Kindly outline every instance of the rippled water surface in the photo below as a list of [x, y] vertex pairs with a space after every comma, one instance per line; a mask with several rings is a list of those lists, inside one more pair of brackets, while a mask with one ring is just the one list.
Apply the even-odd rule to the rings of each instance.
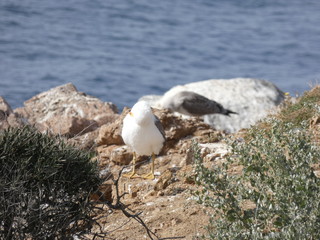
[[174, 85], [215, 78], [251, 77], [269, 80], [277, 85], [280, 89], [293, 93], [301, 93], [320, 80], [320, 1], [316, 0], [223, 0], [181, 0], [175, 1], [165, 0], [159, 1], [141, 0], [137, 1], [121, 0], [94, 0], [90, 1], [78, 0], [37, 1], [33, 0], [0, 0], [0, 94], [14, 107], [22, 106], [23, 102], [38, 93], [55, 86], [70, 82], [74, 83], [78, 89], [106, 101], [112, 101], [120, 108], [124, 106], [131, 106], [140, 96], [148, 94], [162, 94]]

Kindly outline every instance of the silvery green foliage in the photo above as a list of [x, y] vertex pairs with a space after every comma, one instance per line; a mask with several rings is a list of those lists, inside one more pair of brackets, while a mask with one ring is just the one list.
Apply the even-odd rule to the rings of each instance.
[[[233, 141], [232, 146], [232, 155], [222, 165], [209, 169], [203, 165], [197, 144], [193, 145], [195, 156], [196, 181], [203, 189], [195, 193], [199, 202], [212, 208], [212, 216], [208, 228], [208, 238], [213, 239], [320, 239], [320, 179], [316, 177], [311, 166], [320, 159], [319, 147], [313, 144], [304, 126], [297, 128], [289, 123], [284, 123], [275, 119], [268, 119], [268, 127], [264, 129], [252, 128], [249, 132], [249, 141]], [[234, 164], [243, 165], [242, 175], [231, 174], [230, 170]], [[251, 207], [247, 207], [250, 202]]]
[[29, 126], [22, 129], [11, 129], [0, 132], [0, 239], [71, 239], [74, 235], [89, 232], [94, 221], [92, 217], [93, 206], [88, 200], [89, 194], [97, 188], [101, 182], [98, 173], [97, 164], [90, 160], [91, 154], [77, 149], [64, 143], [61, 139], [42, 134]]

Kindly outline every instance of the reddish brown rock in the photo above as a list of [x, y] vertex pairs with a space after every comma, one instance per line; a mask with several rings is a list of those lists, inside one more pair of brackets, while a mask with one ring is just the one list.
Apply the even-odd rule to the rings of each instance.
[[96, 150], [99, 156], [100, 162], [104, 163], [104, 165], [110, 164], [111, 162], [117, 165], [129, 165], [132, 160], [133, 155], [131, 151], [129, 151], [128, 147], [124, 145], [120, 146], [116, 145], [111, 145], [107, 146], [100, 146], [96, 148]]
[[122, 122], [124, 118], [129, 111], [129, 109], [125, 108], [120, 116], [113, 122], [112, 123], [103, 125], [99, 130], [99, 134], [96, 140], [97, 145], [111, 145], [115, 144], [118, 145], [122, 145], [124, 144], [123, 140], [121, 136], [122, 126]]
[[157, 181], [157, 182], [154, 187], [154, 190], [157, 191], [163, 190], [168, 187], [170, 183], [172, 180], [173, 175], [171, 171], [170, 170], [166, 170], [160, 177]]
[[113, 149], [110, 154], [110, 160], [116, 164], [119, 165], [128, 165], [132, 161], [133, 155], [131, 151], [129, 150], [127, 146], [123, 146], [114, 148]]
[[84, 93], [78, 91], [74, 85], [70, 83], [68, 83], [39, 94], [26, 101], [23, 108], [17, 109], [16, 112], [20, 113], [24, 118], [28, 119], [29, 123], [34, 125], [41, 131], [48, 130], [54, 134], [64, 135], [71, 137], [78, 135], [81, 135], [94, 130], [104, 124], [114, 121], [118, 117], [116, 105], [110, 103], [106, 103], [94, 97], [89, 96]]
[[13, 113], [13, 111], [9, 104], [7, 102], [4, 98], [0, 96], [0, 110], [7, 115], [11, 115], [9, 114]]
[[95, 141], [98, 135], [98, 129], [95, 130], [84, 134], [76, 136], [72, 138], [67, 139], [68, 142], [76, 146], [81, 149], [94, 150], [95, 145]]
[[184, 119], [178, 116], [174, 115], [171, 111], [164, 109], [154, 109], [154, 112], [160, 120], [165, 130], [166, 136], [166, 142], [164, 148], [162, 152], [165, 153], [171, 149], [175, 146], [177, 142], [184, 138], [189, 137], [202, 135], [200, 136], [203, 137], [212, 135], [216, 132], [212, 127], [198, 119], [194, 118]]
[[22, 127], [24, 124], [23, 119], [19, 117], [19, 115], [13, 112], [12, 108], [10, 106], [3, 97], [0, 96], [0, 129], [6, 129], [10, 127]]

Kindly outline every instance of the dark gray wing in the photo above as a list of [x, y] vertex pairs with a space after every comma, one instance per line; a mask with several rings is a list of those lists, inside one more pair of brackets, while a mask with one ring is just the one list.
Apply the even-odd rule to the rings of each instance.
[[165, 132], [160, 120], [156, 115], [154, 115], [155, 117], [155, 124], [158, 129], [162, 135], [165, 141], [166, 138], [165, 135]]
[[199, 115], [199, 116], [213, 113], [220, 112], [223, 107], [218, 103], [207, 98], [201, 95], [191, 92], [182, 92], [183, 101], [182, 102], [182, 107], [188, 112], [193, 115]]
[[213, 100], [211, 100], [203, 96], [193, 92], [181, 92], [181, 96], [183, 100], [182, 105], [183, 108], [192, 115], [200, 116], [208, 114], [215, 114], [213, 113], [228, 115], [231, 113], [236, 113], [232, 111], [224, 108], [221, 104]]

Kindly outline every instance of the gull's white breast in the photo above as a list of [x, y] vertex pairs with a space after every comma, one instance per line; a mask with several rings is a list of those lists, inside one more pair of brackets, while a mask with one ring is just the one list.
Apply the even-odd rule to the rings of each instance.
[[139, 155], [144, 155], [159, 154], [164, 142], [164, 138], [155, 124], [154, 121], [147, 122], [142, 125], [137, 124], [133, 116], [129, 114], [124, 118], [123, 122], [122, 137], [126, 145], [130, 147]]

